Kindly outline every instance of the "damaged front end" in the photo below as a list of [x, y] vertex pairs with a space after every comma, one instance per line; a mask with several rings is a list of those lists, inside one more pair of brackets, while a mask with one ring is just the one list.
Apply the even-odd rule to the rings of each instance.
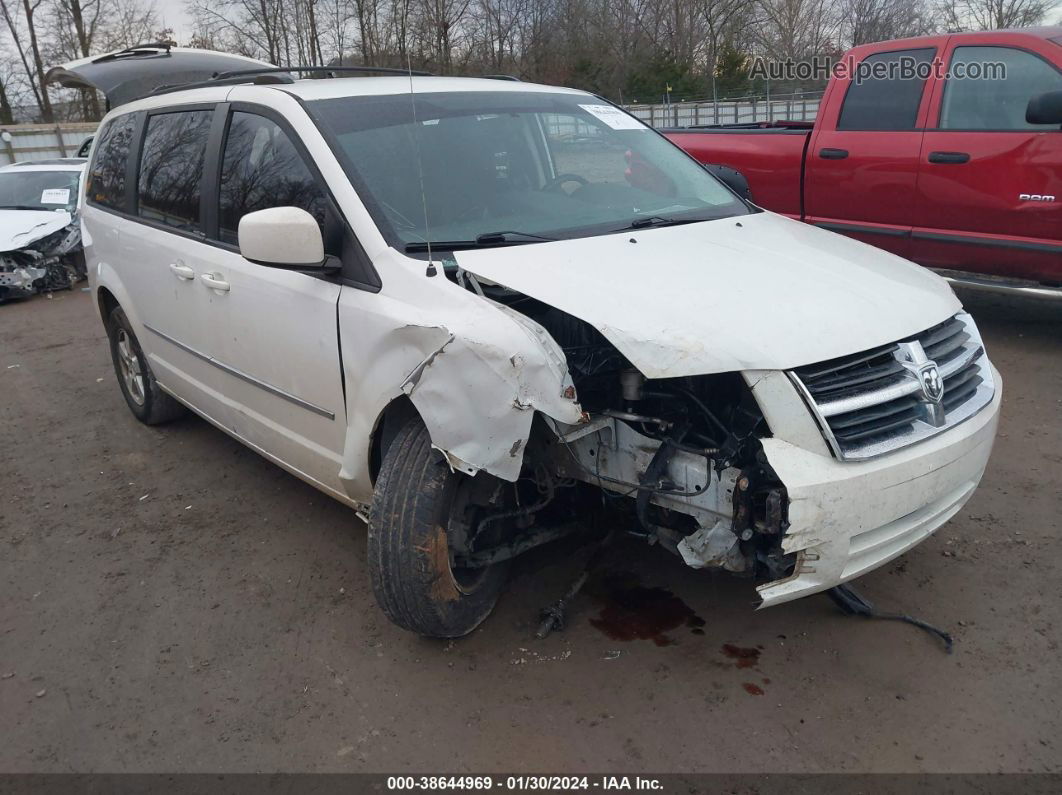
[[69, 224], [20, 248], [0, 253], [0, 301], [31, 296], [35, 294], [73, 288], [73, 284], [85, 278], [86, 274], [85, 260], [82, 245], [80, 223], [72, 218]]
[[508, 540], [506, 551], [486, 552], [473, 527], [462, 541], [469, 544], [463, 554], [493, 561], [554, 538], [575, 517], [588, 527], [606, 513], [611, 527], [620, 527], [678, 555], [692, 568], [717, 568], [745, 575], [781, 579], [792, 573], [797, 556], [782, 552], [781, 539], [788, 525], [788, 496], [764, 455], [761, 440], [772, 434], [748, 386], [738, 373], [648, 379], [592, 325], [537, 300], [462, 272], [457, 281], [535, 329], [564, 355], [566, 396], [577, 399], [581, 414], [577, 421], [541, 411], [522, 455], [523, 467], [515, 490], [521, 526]]
[[[479, 252], [461, 252], [445, 273], [458, 285], [519, 323], [540, 346], [533, 354], [484, 318], [473, 330], [438, 335], [436, 355], [410, 377], [417, 385], [407, 392], [451, 466], [472, 475], [481, 470], [510, 483], [478, 505], [480, 513], [461, 534], [454, 556], [473, 563], [502, 560], [556, 536], [567, 523], [604, 534], [623, 530], [672, 551], [691, 567], [720, 569], [756, 578], [760, 606], [770, 606], [831, 588], [883, 565], [925, 539], [961, 508], [984, 473], [998, 420], [1000, 379], [986, 358], [975, 324], [950, 297], [898, 326], [849, 343], [869, 346], [854, 353], [810, 324], [750, 325], [743, 335], [737, 329], [742, 313], [716, 305], [707, 319], [698, 295], [715, 295], [707, 290], [658, 290], [632, 302], [629, 288], [605, 278], [580, 293], [529, 253], [505, 250], [506, 268]], [[934, 427], [920, 418], [914, 369], [904, 366], [903, 351], [919, 347], [935, 356], [947, 391], [941, 398], [947, 422]], [[850, 378], [864, 386], [868, 379], [885, 379], [850, 393]], [[542, 243], [565, 250], [580, 242]], [[444, 373], [428, 376], [453, 354]], [[491, 380], [479, 378], [483, 363], [488, 363]], [[829, 402], [839, 390], [842, 411]], [[816, 391], [809, 400], [804, 378]], [[586, 269], [572, 268], [577, 281]], [[823, 357], [810, 366], [805, 356]]]
[[781, 553], [780, 538], [786, 527], [787, 501], [785, 491], [763, 456], [760, 438], [771, 433], [751, 394], [738, 373], [648, 380], [592, 327], [555, 309], [543, 307], [538, 319], [564, 350], [581, 403], [590, 422], [574, 426], [550, 421], [550, 454], [559, 476], [572, 478], [605, 490], [612, 505], [630, 515], [631, 531], [678, 554], [692, 568], [719, 568], [742, 574], [766, 573], [771, 579], [785, 576], [796, 560]]

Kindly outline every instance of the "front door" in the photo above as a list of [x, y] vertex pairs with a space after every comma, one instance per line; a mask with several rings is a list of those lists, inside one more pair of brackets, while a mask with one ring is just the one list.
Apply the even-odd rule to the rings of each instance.
[[[1062, 57], [1062, 47], [1045, 40], [992, 33], [992, 47], [972, 36], [953, 39], [947, 55], [948, 75], [935, 91], [934, 105], [940, 107], [933, 125], [924, 134], [920, 159], [918, 213], [920, 220], [913, 230], [913, 259], [928, 266], [1062, 282], [1062, 132], [1057, 125], [1034, 125], [1025, 121], [1026, 106], [1035, 95], [1062, 89], [1062, 74], [1048, 56]], [[1015, 46], [999, 46], [1000, 41], [1012, 40]]]
[[[853, 73], [844, 78], [835, 77], [823, 106], [829, 109], [816, 127], [806, 155], [805, 197], [805, 221], [842, 233], [905, 257], [910, 251], [910, 231], [915, 221], [914, 203], [923, 120], [928, 106], [925, 89], [926, 71], [937, 54], [936, 40], [920, 47], [853, 57]], [[834, 92], [844, 94], [841, 102], [834, 100]]]
[[231, 113], [220, 157], [216, 223], [209, 261], [197, 277], [196, 289], [205, 295], [207, 320], [213, 331], [220, 392], [227, 406], [226, 424], [233, 433], [295, 473], [340, 496], [339, 472], [345, 433], [345, 410], [337, 324], [337, 306], [341, 285], [315, 275], [254, 264], [241, 256], [238, 247], [239, 220], [246, 213], [275, 206], [299, 206], [325, 223], [331, 201], [319, 178], [310, 170], [288, 133], [269, 117], [237, 109]]

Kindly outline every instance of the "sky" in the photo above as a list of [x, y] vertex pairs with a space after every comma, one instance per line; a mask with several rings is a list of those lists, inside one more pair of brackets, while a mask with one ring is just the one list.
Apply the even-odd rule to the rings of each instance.
[[186, 11], [185, 4], [179, 0], [162, 0], [157, 4], [158, 14], [162, 28], [172, 28], [175, 32], [175, 38], [181, 45], [186, 44], [192, 32], [192, 19]]

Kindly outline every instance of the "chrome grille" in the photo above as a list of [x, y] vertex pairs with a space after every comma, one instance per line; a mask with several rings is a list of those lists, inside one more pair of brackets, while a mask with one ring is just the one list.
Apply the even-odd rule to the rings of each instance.
[[913, 337], [873, 349], [793, 370], [790, 375], [815, 413], [824, 434], [835, 455], [844, 459], [865, 459], [891, 451], [939, 433], [967, 419], [991, 401], [994, 391], [991, 372], [979, 333], [971, 317], [964, 312]]

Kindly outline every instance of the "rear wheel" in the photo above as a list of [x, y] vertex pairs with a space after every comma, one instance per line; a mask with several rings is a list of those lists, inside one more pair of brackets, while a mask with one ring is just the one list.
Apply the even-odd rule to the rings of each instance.
[[370, 513], [368, 547], [370, 573], [377, 602], [393, 623], [408, 630], [432, 637], [460, 637], [472, 631], [490, 614], [506, 582], [508, 566], [504, 563], [468, 569], [455, 565], [454, 544], [463, 526], [472, 478], [452, 471], [441, 454], [432, 448], [428, 431], [418, 418], [408, 423], [396, 436], [387, 450], [376, 485]]
[[142, 422], [148, 425], [157, 425], [182, 417], [187, 413], [187, 409], [172, 397], [162, 391], [154, 377], [138, 341], [124, 312], [120, 307], [115, 307], [108, 318], [107, 327], [113, 364], [124, 397], [132, 413]]

